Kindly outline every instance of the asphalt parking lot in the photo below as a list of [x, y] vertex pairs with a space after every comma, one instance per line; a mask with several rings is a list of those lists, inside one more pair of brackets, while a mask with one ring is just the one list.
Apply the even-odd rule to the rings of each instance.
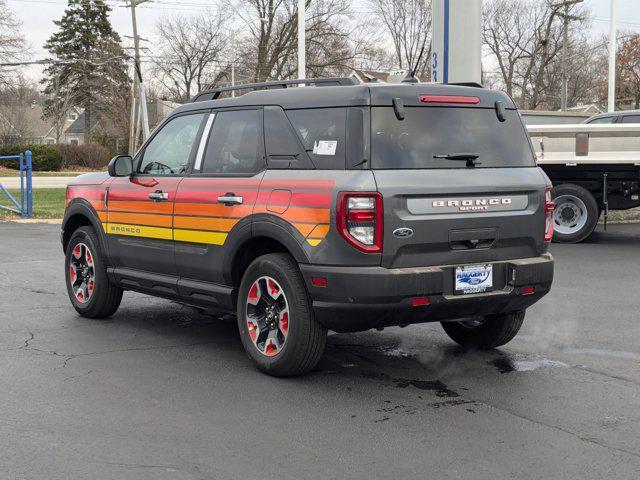
[[168, 301], [126, 292], [120, 311], [110, 320], [88, 320], [78, 317], [66, 297], [58, 225], [0, 223], [0, 479], [357, 479], [556, 479], [640, 479], [640, 225], [616, 225], [581, 245], [552, 245], [557, 264], [553, 292], [530, 310], [520, 335], [505, 347], [489, 352], [464, 352], [453, 344], [435, 323], [383, 331], [331, 335], [326, 353], [316, 372], [301, 378], [275, 379], [256, 372], [243, 353], [234, 323], [225, 323]]

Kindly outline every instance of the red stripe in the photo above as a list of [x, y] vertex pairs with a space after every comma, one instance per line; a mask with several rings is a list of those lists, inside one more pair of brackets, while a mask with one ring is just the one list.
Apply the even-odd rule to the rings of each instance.
[[266, 179], [261, 183], [261, 188], [275, 188], [290, 189], [294, 190], [298, 189], [315, 190], [331, 190], [334, 186], [334, 181], [321, 179], [313, 180], [309, 179], [303, 180], [287, 179]]
[[258, 188], [260, 184], [260, 178], [249, 178], [245, 179], [237, 178], [185, 178], [180, 185], [180, 190], [187, 189], [218, 188], [222, 189], [233, 188], [252, 188], [250, 187]]
[[181, 188], [177, 191], [176, 202], [191, 203], [216, 203], [219, 196], [223, 196], [227, 193], [233, 193], [237, 196], [243, 197], [243, 204], [249, 204], [254, 203], [258, 193], [256, 190], [240, 190], [231, 188], [221, 189], [197, 190], [184, 190]]

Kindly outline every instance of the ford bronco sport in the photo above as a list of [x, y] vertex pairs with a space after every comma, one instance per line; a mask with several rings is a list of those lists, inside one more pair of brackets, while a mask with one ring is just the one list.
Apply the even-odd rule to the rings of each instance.
[[234, 98], [222, 98], [228, 87], [204, 92], [171, 113], [133, 157], [114, 157], [106, 173], [82, 175], [69, 185], [62, 231], [67, 289], [73, 306], [84, 317], [106, 317], [117, 311], [124, 289], [141, 292], [236, 315], [243, 346], [258, 368], [272, 375], [287, 376], [310, 371], [322, 356], [328, 330], [347, 332], [424, 322], [441, 322], [446, 334], [464, 347], [491, 348], [505, 344], [517, 334], [527, 309], [551, 289], [554, 262], [547, 250], [554, 231], [550, 181], [536, 164], [533, 150], [516, 107], [508, 95], [473, 86], [425, 84], [359, 84], [341, 78], [287, 81], [241, 86], [249, 92]]

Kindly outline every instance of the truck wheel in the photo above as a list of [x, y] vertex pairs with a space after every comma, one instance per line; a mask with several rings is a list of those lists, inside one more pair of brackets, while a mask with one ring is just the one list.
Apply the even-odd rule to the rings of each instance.
[[486, 316], [474, 320], [454, 322], [440, 322], [443, 328], [449, 337], [461, 346], [480, 349], [489, 349], [504, 345], [514, 338], [522, 326], [525, 315], [525, 310], [513, 312]]
[[108, 317], [116, 312], [122, 299], [123, 290], [110, 282], [107, 276], [105, 263], [102, 254], [98, 237], [92, 227], [81, 227], [73, 233], [66, 250], [65, 261], [65, 272], [67, 291], [72, 304], [76, 310], [81, 316], [89, 318], [97, 318]]
[[561, 184], [554, 188], [554, 201], [555, 205], [554, 216], [554, 231], [553, 240], [557, 242], [568, 243], [577, 243], [586, 239], [594, 230], [598, 222], [600, 210], [596, 201], [592, 194], [587, 190], [580, 186], [572, 184]]
[[270, 375], [281, 377], [298, 375], [308, 372], [315, 366], [323, 354], [326, 342], [327, 330], [315, 320], [308, 293], [296, 262], [289, 254], [275, 253], [262, 256], [252, 262], [243, 276], [238, 294], [237, 317], [241, 339], [245, 350], [258, 369]]

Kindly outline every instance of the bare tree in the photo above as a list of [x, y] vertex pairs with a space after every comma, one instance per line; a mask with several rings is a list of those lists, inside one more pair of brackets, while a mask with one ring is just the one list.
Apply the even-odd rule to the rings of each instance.
[[30, 115], [30, 107], [38, 102], [40, 98], [39, 94], [33, 83], [19, 75], [9, 84], [0, 86], [0, 145], [17, 145], [23, 142], [31, 136], [32, 132], [32, 115]]
[[415, 67], [421, 52], [425, 51], [417, 71], [422, 75], [428, 72], [429, 60], [428, 52], [431, 46], [431, 0], [367, 0], [374, 13], [374, 18], [379, 19], [387, 32], [392, 42], [397, 66], [401, 69], [410, 69]]
[[[11, 10], [7, 5], [5, 0], [0, 0], [0, 63], [10, 63], [19, 60], [25, 52], [25, 41], [21, 31], [21, 22], [15, 16]], [[0, 66], [0, 83], [4, 83], [6, 80], [5, 76], [10, 70], [4, 67]]]
[[228, 65], [221, 52], [229, 49], [228, 38], [223, 32], [223, 16], [219, 14], [202, 14], [195, 16], [175, 16], [162, 18], [157, 24], [158, 50], [154, 57], [154, 72], [165, 89], [178, 101], [186, 101], [206, 86], [215, 82], [220, 75], [221, 71], [225, 71]]
[[[549, 78], [547, 74], [553, 63], [559, 61], [559, 53], [562, 47], [562, 20], [559, 15], [564, 9], [561, 3], [550, 0], [493, 0], [485, 3], [483, 40], [497, 66], [499, 76], [507, 93], [516, 99], [522, 108], [535, 108], [544, 104], [552, 84], [548, 83]], [[569, 15], [580, 19], [570, 25], [571, 39], [575, 38], [576, 24], [583, 29], [587, 24], [587, 10], [580, 5], [569, 5]]]
[[[242, 58], [241, 73], [250, 76], [253, 81], [264, 81], [268, 79], [288, 78], [296, 75], [295, 57], [297, 50], [297, 0], [231, 0], [231, 11], [239, 18], [248, 34], [240, 45]], [[307, 62], [308, 76], [318, 76], [348, 72], [357, 58], [365, 49], [360, 38], [354, 42], [357, 27], [352, 20], [350, 4], [347, 0], [306, 0], [306, 14]]]
[[60, 80], [60, 76], [52, 80], [50, 84], [51, 87], [49, 91], [43, 112], [43, 117], [51, 121], [55, 134], [56, 144], [59, 144], [62, 136], [68, 115], [75, 106], [79, 103], [74, 92], [66, 88], [64, 84]]

